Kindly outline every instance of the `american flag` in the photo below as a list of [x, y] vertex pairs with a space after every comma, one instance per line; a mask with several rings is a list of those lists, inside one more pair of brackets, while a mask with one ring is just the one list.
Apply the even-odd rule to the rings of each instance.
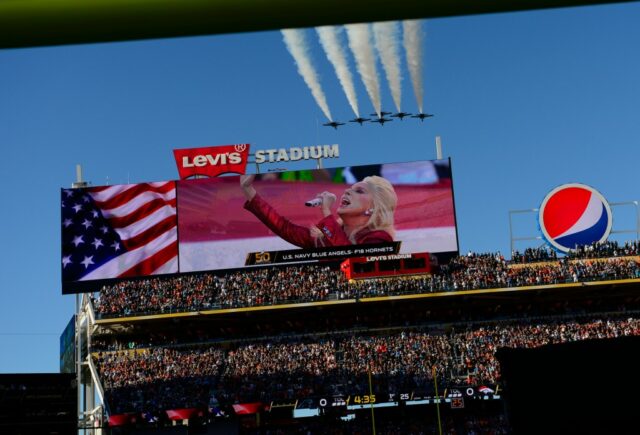
[[62, 282], [131, 277], [135, 276], [174, 273], [178, 271], [178, 251], [176, 205], [176, 183], [171, 182], [147, 183], [62, 190]]

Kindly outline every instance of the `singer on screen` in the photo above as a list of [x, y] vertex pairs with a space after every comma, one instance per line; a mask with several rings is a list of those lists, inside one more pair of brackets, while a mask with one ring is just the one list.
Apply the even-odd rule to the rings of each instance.
[[308, 201], [307, 205], [317, 206], [321, 213], [321, 218], [315, 226], [307, 227], [295, 224], [283, 217], [264, 199], [256, 191], [253, 185], [254, 175], [242, 175], [240, 179], [240, 184], [247, 201], [244, 206], [277, 235], [288, 242], [302, 248], [308, 248], [357, 244], [370, 244], [392, 242], [394, 235], [394, 214], [397, 203], [397, 196], [393, 187], [386, 179], [378, 176], [368, 176], [345, 190], [339, 201], [335, 216], [331, 210], [337, 198], [335, 194], [325, 191], [317, 195], [315, 199]]

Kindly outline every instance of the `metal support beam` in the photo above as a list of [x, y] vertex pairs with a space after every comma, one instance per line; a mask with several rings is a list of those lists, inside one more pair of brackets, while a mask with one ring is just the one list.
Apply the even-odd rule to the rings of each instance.
[[535, 208], [533, 209], [513, 210], [509, 210], [509, 224], [510, 246], [510, 255], [514, 252], [515, 248], [515, 242], [523, 240], [542, 240], [541, 236], [528, 236], [518, 237], [514, 236], [513, 225], [513, 215], [518, 214], [533, 214], [537, 213], [540, 209]]

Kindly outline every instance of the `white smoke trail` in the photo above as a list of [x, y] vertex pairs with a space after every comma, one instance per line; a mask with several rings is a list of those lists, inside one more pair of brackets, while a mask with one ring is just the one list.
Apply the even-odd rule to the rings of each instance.
[[400, 65], [399, 42], [399, 22], [381, 22], [373, 24], [373, 31], [376, 48], [380, 56], [397, 112], [401, 112], [401, 82], [402, 78]]
[[351, 72], [348, 65], [347, 57], [339, 40], [339, 34], [340, 28], [336, 26], [324, 26], [316, 28], [320, 42], [329, 60], [333, 66], [337, 76], [342, 86], [343, 90], [356, 117], [360, 117], [359, 113], [357, 97]]
[[371, 42], [371, 32], [368, 24], [351, 24], [345, 26], [347, 33], [350, 48], [356, 60], [356, 65], [375, 110], [379, 117], [381, 116], [381, 107], [379, 83], [375, 62], [375, 57]]
[[304, 31], [297, 29], [281, 29], [286, 47], [291, 54], [298, 68], [298, 71], [311, 91], [316, 102], [331, 123], [333, 120], [327, 103], [326, 98], [321, 86], [318, 75], [308, 55], [308, 46]]
[[422, 60], [422, 36], [421, 22], [418, 20], [407, 20], [403, 22], [403, 42], [405, 50], [408, 67], [418, 107], [420, 113], [423, 113], [423, 102], [424, 94], [422, 76], [423, 63]]

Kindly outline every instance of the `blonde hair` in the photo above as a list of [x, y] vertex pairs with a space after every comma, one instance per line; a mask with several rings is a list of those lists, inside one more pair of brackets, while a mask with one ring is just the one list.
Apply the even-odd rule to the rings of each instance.
[[377, 176], [367, 176], [362, 181], [366, 183], [372, 197], [373, 207], [373, 212], [366, 226], [372, 230], [379, 230], [386, 231], [393, 238], [395, 234], [394, 223], [394, 215], [397, 204], [397, 197], [393, 185], [383, 177]]
[[[393, 185], [383, 177], [377, 176], [367, 176], [362, 181], [366, 183], [370, 194], [372, 198], [372, 205], [373, 211], [369, 219], [366, 224], [353, 231], [348, 237], [352, 244], [356, 244], [355, 236], [362, 228], [368, 228], [373, 231], [381, 230], [387, 232], [393, 240], [395, 235], [394, 222], [394, 215], [397, 204], [397, 197]], [[310, 229], [310, 235], [314, 240], [316, 247], [321, 247], [325, 246], [324, 240], [324, 234], [317, 227], [313, 226]], [[338, 222], [342, 225], [342, 219], [338, 218]]]

